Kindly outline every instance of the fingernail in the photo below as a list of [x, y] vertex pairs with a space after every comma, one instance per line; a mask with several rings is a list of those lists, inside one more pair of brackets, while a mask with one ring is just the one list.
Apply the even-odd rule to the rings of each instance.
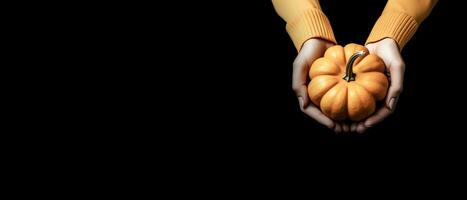
[[389, 103], [389, 107], [392, 111], [393, 110], [395, 101], [395, 98], [394, 97], [390, 99]]
[[298, 97], [299, 105], [300, 103], [300, 108], [303, 108], [303, 101], [302, 97]]

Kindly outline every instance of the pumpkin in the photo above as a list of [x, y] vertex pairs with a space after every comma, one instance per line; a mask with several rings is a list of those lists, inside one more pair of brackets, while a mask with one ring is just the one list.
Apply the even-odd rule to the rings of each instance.
[[375, 111], [376, 101], [383, 100], [387, 94], [388, 86], [388, 79], [385, 73], [385, 65], [381, 58], [373, 54], [370, 54], [366, 47], [356, 44], [349, 44], [344, 47], [336, 45], [327, 49], [323, 57], [318, 59], [313, 62], [309, 72], [311, 80], [308, 86], [308, 93], [311, 100], [316, 106], [318, 106], [325, 115], [335, 120], [344, 120], [349, 119], [353, 121], [359, 121], [365, 119]]

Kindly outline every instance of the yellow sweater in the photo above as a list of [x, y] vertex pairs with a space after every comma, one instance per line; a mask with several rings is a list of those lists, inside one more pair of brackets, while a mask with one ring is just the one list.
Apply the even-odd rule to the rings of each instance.
[[[413, 35], [422, 21], [429, 15], [437, 0], [388, 0], [383, 12], [374, 26], [366, 42], [366, 44], [378, 41], [385, 38], [391, 38], [395, 40], [401, 50]], [[336, 43], [336, 41], [329, 21], [325, 15], [321, 10], [318, 0], [272, 0], [277, 13], [287, 22], [286, 29], [299, 52], [303, 43], [310, 38], [321, 38]]]

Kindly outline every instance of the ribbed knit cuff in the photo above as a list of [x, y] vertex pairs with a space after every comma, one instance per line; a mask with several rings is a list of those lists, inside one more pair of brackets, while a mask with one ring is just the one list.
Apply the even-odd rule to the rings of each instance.
[[311, 9], [306, 11], [294, 20], [286, 24], [286, 29], [294, 44], [299, 52], [302, 46], [305, 41], [311, 38], [319, 38], [327, 40], [336, 43], [336, 41], [332, 29], [331, 25], [329, 21], [322, 11], [317, 9]]
[[408, 41], [409, 41], [416, 31], [418, 27], [416, 20], [412, 17], [404, 13], [394, 12], [384, 12], [377, 21], [370, 34], [365, 44], [376, 42], [381, 40], [385, 38], [391, 38], [395, 40], [399, 46], [399, 50], [403, 50], [402, 49]]

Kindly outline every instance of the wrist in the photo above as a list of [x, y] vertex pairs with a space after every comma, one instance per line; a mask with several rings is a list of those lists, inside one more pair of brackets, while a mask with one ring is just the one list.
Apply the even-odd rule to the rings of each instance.
[[334, 43], [324, 39], [318, 38], [311, 38], [307, 40], [303, 43], [302, 49], [305, 48], [311, 47], [315, 48], [326, 49], [330, 47], [335, 45]]
[[401, 50], [414, 34], [418, 28], [418, 24], [414, 18], [409, 15], [405, 13], [399, 12], [391, 12], [387, 11], [389, 12], [384, 12], [375, 24], [365, 44], [373, 43], [381, 40], [385, 38], [391, 38], [396, 41], [398, 48]]
[[385, 46], [396, 48], [399, 50], [398, 44], [397, 43], [394, 39], [390, 38], [385, 38], [378, 41], [367, 44], [366, 47], [370, 52], [374, 52], [376, 51], [378, 47]]

